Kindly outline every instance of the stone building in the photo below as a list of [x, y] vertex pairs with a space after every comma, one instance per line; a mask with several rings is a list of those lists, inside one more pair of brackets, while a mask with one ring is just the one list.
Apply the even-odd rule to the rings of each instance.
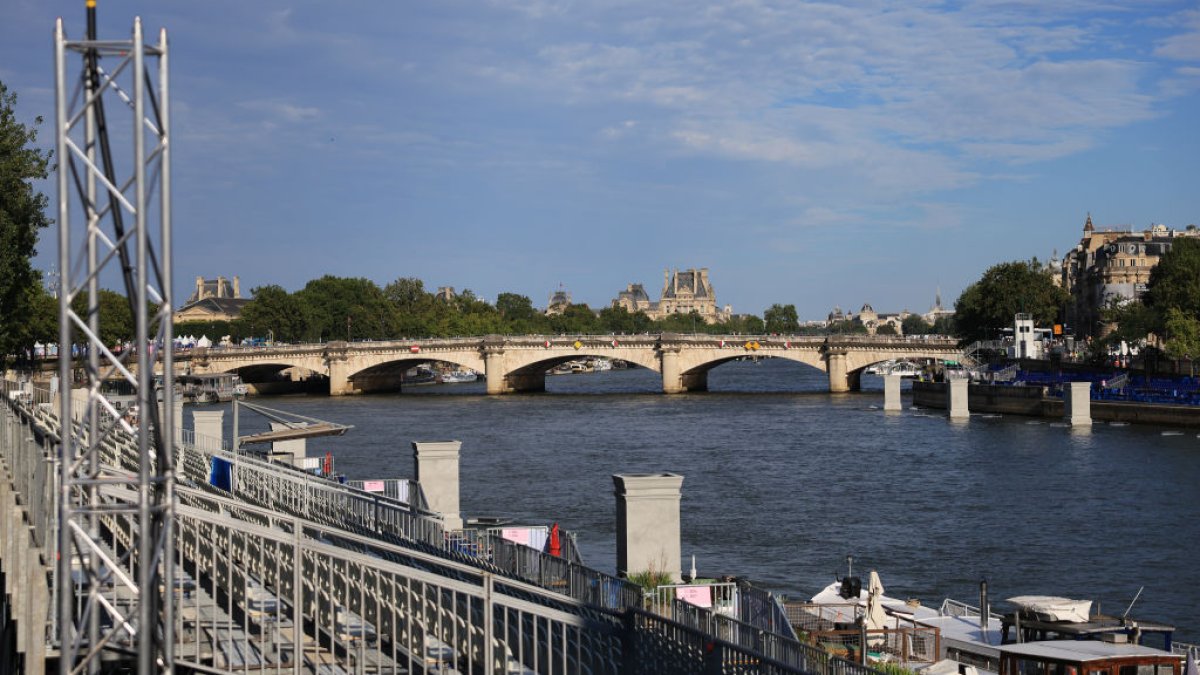
[[1102, 313], [1105, 307], [1132, 301], [1140, 301], [1154, 268], [1176, 238], [1200, 236], [1200, 231], [1190, 224], [1186, 230], [1175, 230], [1159, 224], [1142, 231], [1112, 228], [1096, 229], [1089, 213], [1085, 223], [1080, 243], [1065, 255], [1061, 264], [1061, 286], [1071, 294], [1072, 300], [1067, 309], [1067, 322], [1074, 327], [1078, 336], [1093, 336], [1105, 334], [1111, 328], [1103, 324]]
[[642, 284], [629, 284], [613, 302], [613, 307], [621, 307], [631, 312], [643, 312], [654, 321], [675, 314], [688, 314], [695, 312], [708, 324], [726, 321], [732, 316], [732, 306], [718, 307], [714, 289], [709, 279], [707, 268], [692, 268], [682, 271], [664, 270], [664, 283], [660, 298], [657, 302], [651, 301]]
[[242, 309], [250, 300], [241, 297], [239, 277], [235, 276], [230, 280], [220, 276], [215, 279], [207, 279], [196, 277], [194, 292], [189, 298], [186, 304], [175, 313], [174, 319], [175, 323], [202, 321], [232, 321], [238, 318]]
[[570, 293], [563, 288], [560, 283], [560, 287], [550, 296], [545, 313], [548, 315], [556, 315], [563, 314], [572, 303], [572, 298]]

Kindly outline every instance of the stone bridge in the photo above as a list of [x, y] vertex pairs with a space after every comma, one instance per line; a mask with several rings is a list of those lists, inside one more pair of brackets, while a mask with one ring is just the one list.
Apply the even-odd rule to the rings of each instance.
[[830, 392], [858, 390], [861, 372], [870, 365], [892, 359], [963, 359], [963, 352], [952, 338], [908, 338], [889, 336], [735, 336], [685, 335], [665, 333], [652, 335], [522, 336], [355, 342], [330, 342], [326, 344], [198, 350], [189, 357], [181, 355], [176, 360], [190, 363], [191, 373], [239, 372], [247, 382], [255, 382], [287, 368], [300, 368], [328, 377], [331, 396], [398, 390], [403, 372], [419, 364], [434, 361], [447, 362], [485, 374], [488, 394], [544, 391], [546, 372], [562, 363], [590, 356], [619, 359], [660, 373], [663, 392], [669, 394], [707, 390], [707, 372], [725, 362], [748, 356], [780, 358], [803, 363], [827, 372]]

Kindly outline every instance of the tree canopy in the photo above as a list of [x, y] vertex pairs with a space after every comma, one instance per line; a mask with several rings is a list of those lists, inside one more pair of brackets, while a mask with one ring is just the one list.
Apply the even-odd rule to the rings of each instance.
[[793, 304], [782, 305], [774, 304], [764, 311], [763, 318], [765, 325], [765, 330], [770, 333], [795, 333], [799, 328], [798, 312]]
[[1146, 330], [1142, 334], [1152, 331], [1163, 337], [1165, 352], [1176, 358], [1200, 354], [1200, 284], [1200, 240], [1192, 238], [1177, 238], [1173, 242], [1170, 250], [1162, 256], [1152, 271], [1143, 300], [1147, 312], [1138, 316], [1146, 326], [1137, 325], [1125, 331], [1125, 322], [1121, 323], [1122, 332]]
[[985, 271], [981, 278], [964, 290], [955, 304], [954, 332], [964, 343], [998, 338], [1000, 329], [1011, 326], [1017, 313], [1029, 313], [1036, 325], [1045, 326], [1055, 322], [1069, 299], [1069, 294], [1054, 283], [1051, 272], [1035, 259], [1028, 261], [1016, 261], [997, 264]]
[[50, 154], [35, 147], [37, 135], [36, 128], [30, 128], [17, 121], [14, 110], [17, 97], [0, 81], [0, 318], [0, 360], [6, 355], [32, 345], [29, 327], [38, 294], [34, 287], [40, 285], [40, 274], [32, 268], [31, 259], [34, 255], [39, 230], [51, 222], [46, 215], [47, 197], [33, 189], [31, 181], [48, 177]]

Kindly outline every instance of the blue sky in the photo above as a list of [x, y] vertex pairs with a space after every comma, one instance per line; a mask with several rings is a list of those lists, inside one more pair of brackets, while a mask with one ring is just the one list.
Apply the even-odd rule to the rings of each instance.
[[[795, 303], [803, 319], [823, 317], [833, 306], [925, 311], [939, 285], [948, 303], [991, 264], [1066, 251], [1077, 243], [1088, 211], [1100, 226], [1200, 225], [1200, 2], [1175, 0], [1021, 0], [846, 2], [532, 0], [364, 2], [99, 2], [101, 37], [128, 36], [133, 15], [141, 15], [149, 33], [165, 26], [171, 39], [176, 283], [186, 290], [195, 276], [240, 275], [244, 289], [275, 282], [293, 291], [320, 274], [369, 277], [382, 285], [404, 275], [472, 291], [490, 300], [505, 290], [529, 295], [540, 306], [560, 282], [581, 302], [603, 307], [629, 282], [643, 282], [655, 297], [665, 268], [708, 267], [720, 302], [754, 314], [773, 303]], [[71, 38], [83, 35], [83, 2], [6, 0], [0, 8], [0, 79], [19, 94], [21, 118], [53, 117], [52, 27], [61, 14]], [[39, 263], [48, 268], [55, 242], [46, 234]]]

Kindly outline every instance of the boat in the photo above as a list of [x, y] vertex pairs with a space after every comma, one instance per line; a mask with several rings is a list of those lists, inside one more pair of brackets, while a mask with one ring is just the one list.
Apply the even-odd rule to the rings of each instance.
[[[1043, 675], [1041, 670], [1005, 669], [1006, 647], [1046, 643], [1045, 654], [1056, 653], [1055, 659], [1067, 658], [1054, 650], [1068, 644], [1089, 643], [1132, 647], [1125, 651], [1096, 647], [1096, 658], [1144, 658], [1156, 663], [1167, 663], [1181, 645], [1172, 645], [1173, 625], [1091, 613], [1092, 602], [1051, 596], [1017, 596], [1008, 599], [1015, 611], [1002, 615], [991, 612], [985, 584], [981, 584], [980, 608], [946, 598], [939, 608], [928, 607], [915, 600], [898, 600], [879, 593], [876, 602], [883, 615], [870, 624], [871, 596], [858, 577], [848, 576], [828, 586], [788, 616], [802, 619], [795, 627], [814, 643], [827, 647], [836, 636], [859, 630], [862, 623], [868, 627], [868, 653], [874, 652], [879, 660], [897, 659], [907, 663], [938, 664], [927, 666], [931, 675], [946, 671], [946, 675]], [[1092, 669], [1046, 671], [1051, 675], [1084, 674], [1098, 671]], [[1110, 675], [1129, 674], [1114, 668]]]
[[478, 374], [471, 370], [455, 370], [447, 373], [442, 373], [440, 380], [443, 383], [462, 383], [473, 382], [478, 379]]
[[209, 403], [228, 402], [234, 399], [245, 395], [246, 389], [239, 376], [233, 373], [202, 374], [184, 375], [177, 378], [177, 382], [180, 386], [180, 393], [185, 402], [196, 403]]

